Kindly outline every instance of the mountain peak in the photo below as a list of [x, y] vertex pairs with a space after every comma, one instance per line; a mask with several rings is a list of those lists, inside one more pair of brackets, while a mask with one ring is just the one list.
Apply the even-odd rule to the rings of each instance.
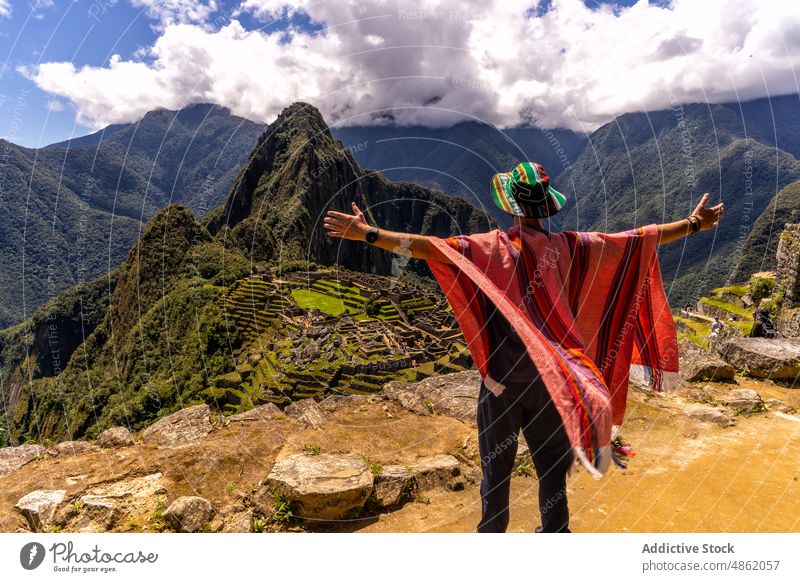
[[315, 136], [326, 136], [332, 139], [330, 131], [320, 111], [315, 107], [309, 103], [297, 101], [284, 108], [273, 123], [269, 125], [267, 133], [275, 133], [288, 131], [295, 135], [295, 132], [303, 135], [307, 138], [312, 138]]

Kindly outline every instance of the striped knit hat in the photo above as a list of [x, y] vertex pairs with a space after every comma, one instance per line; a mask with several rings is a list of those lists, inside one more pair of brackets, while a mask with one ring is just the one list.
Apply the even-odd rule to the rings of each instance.
[[566, 202], [565, 196], [549, 185], [549, 177], [541, 164], [527, 161], [519, 164], [510, 172], [495, 174], [491, 183], [491, 193], [494, 203], [502, 210], [510, 215], [537, 218], [547, 217], [559, 212]]

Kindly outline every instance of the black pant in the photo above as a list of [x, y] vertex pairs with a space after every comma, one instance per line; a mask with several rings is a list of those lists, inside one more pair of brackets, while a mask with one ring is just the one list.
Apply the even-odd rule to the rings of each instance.
[[509, 519], [510, 480], [518, 448], [518, 434], [521, 429], [531, 453], [539, 484], [539, 505], [542, 523], [541, 532], [570, 532], [568, 525], [569, 518], [566, 487], [566, 476], [574, 458], [561, 418], [541, 378], [537, 377], [535, 381], [527, 384], [507, 383], [500, 397], [495, 396], [481, 381], [477, 416], [483, 477], [481, 482], [482, 518], [477, 528], [477, 532], [505, 532]]

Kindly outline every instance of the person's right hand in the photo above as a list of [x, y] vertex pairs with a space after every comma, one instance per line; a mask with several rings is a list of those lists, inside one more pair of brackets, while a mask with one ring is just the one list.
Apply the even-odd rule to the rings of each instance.
[[328, 236], [362, 241], [366, 240], [366, 233], [372, 228], [366, 221], [363, 214], [354, 202], [351, 202], [354, 215], [329, 210], [323, 222], [323, 226], [328, 230]]
[[692, 214], [700, 219], [701, 225], [700, 230], [707, 230], [715, 227], [724, 215], [724, 202], [707, 209], [705, 205], [709, 198], [709, 193], [705, 193]]

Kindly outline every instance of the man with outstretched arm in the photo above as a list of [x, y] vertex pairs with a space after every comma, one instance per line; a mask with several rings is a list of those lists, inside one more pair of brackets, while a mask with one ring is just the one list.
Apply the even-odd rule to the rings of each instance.
[[638, 365], [655, 391], [677, 387], [678, 357], [675, 329], [662, 283], [656, 247], [714, 227], [724, 215], [724, 204], [708, 207], [709, 193], [704, 194], [689, 218], [663, 224], [651, 224], [618, 233], [547, 231], [541, 220], [563, 209], [567, 197], [552, 187], [542, 165], [523, 161], [510, 172], [494, 175], [490, 190], [494, 204], [515, 218], [511, 229], [443, 238], [389, 231], [370, 225], [354, 202], [351, 214], [329, 211], [323, 222], [329, 236], [367, 242], [394, 253], [426, 260], [453, 309], [482, 379], [478, 399], [477, 421], [483, 478], [481, 482], [482, 516], [477, 532], [505, 532], [509, 522], [509, 486], [521, 430], [530, 451], [539, 482], [540, 532], [570, 532], [566, 490], [566, 475], [576, 464], [601, 479], [612, 461], [621, 468], [634, 451], [618, 437], [624, 416], [631, 365]]

